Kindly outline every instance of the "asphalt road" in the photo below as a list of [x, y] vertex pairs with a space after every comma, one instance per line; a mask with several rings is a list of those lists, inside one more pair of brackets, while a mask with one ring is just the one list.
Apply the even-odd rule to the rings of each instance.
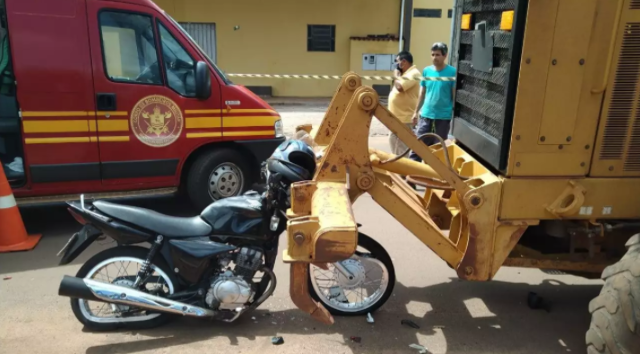
[[[57, 289], [63, 274], [74, 275], [84, 261], [97, 252], [114, 244], [95, 244], [70, 266], [57, 267], [56, 253], [79, 227], [62, 206], [32, 207], [21, 209], [29, 232], [45, 234], [35, 250], [28, 252], [0, 254], [0, 278], [8, 280], [0, 280], [0, 348], [3, 353], [233, 353], [418, 353], [408, 346], [413, 343], [425, 346], [432, 353], [585, 353], [584, 334], [589, 325], [588, 302], [599, 293], [602, 283], [597, 280], [588, 280], [568, 275], [551, 275], [535, 269], [502, 268], [493, 282], [481, 283], [460, 281], [449, 267], [365, 194], [354, 204], [357, 221], [363, 224], [362, 231], [379, 241], [392, 256], [397, 276], [394, 293], [386, 305], [374, 314], [375, 324], [368, 324], [363, 317], [337, 318], [333, 327], [317, 323], [295, 308], [288, 296], [289, 285], [288, 266], [279, 261], [275, 270], [279, 283], [275, 294], [253, 313], [246, 314], [234, 323], [228, 324], [180, 317], [170, 324], [153, 330], [92, 333], [85, 330], [72, 314], [68, 299], [57, 296]], [[130, 201], [131, 204], [148, 207], [174, 215], [189, 215], [196, 213], [176, 197]], [[533, 290], [550, 304], [550, 311], [528, 309], [526, 303], [527, 294]], [[377, 148], [386, 148], [386, 138], [372, 138], [370, 144]], [[419, 330], [399, 325], [401, 319], [409, 319], [420, 325]], [[283, 336], [285, 343], [279, 347], [271, 344], [271, 336]], [[362, 337], [360, 343], [351, 342], [350, 336]], [[287, 245], [284, 236], [281, 240], [281, 249]]]

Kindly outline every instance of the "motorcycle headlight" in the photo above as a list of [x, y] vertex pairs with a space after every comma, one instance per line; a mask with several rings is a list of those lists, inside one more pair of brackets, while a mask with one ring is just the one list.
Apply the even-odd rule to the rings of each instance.
[[285, 136], [284, 135], [284, 132], [282, 120], [280, 119], [276, 121], [274, 125], [275, 134], [276, 138]]

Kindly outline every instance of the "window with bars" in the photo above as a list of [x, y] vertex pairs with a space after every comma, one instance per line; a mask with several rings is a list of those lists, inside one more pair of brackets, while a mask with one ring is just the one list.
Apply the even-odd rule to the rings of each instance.
[[421, 9], [416, 8], [414, 11], [413, 15], [414, 17], [433, 18], [441, 18], [442, 16], [442, 9]]
[[308, 33], [307, 50], [310, 52], [335, 52], [335, 25], [308, 25]]

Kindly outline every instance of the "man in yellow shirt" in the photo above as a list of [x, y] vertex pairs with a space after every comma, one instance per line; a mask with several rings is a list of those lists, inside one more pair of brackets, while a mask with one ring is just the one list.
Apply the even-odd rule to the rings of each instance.
[[[418, 102], [420, 87], [420, 81], [421, 73], [413, 64], [413, 59], [412, 54], [407, 51], [402, 51], [397, 56], [395, 60], [398, 69], [394, 71], [394, 78], [393, 87], [389, 97], [389, 109], [391, 113], [413, 130], [414, 126], [412, 119], [414, 115], [415, 108]], [[391, 133], [389, 140], [392, 152], [397, 155], [401, 154], [408, 148], [395, 134]]]

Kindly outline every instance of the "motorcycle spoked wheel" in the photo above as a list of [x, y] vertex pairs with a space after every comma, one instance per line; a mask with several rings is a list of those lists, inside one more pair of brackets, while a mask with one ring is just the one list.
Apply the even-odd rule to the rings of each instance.
[[[354, 275], [353, 279], [348, 279], [343, 275], [331, 264], [327, 264], [329, 270], [324, 270], [314, 265], [309, 264], [309, 292], [313, 299], [322, 303], [332, 315], [341, 316], [359, 316], [374, 312], [386, 302], [392, 294], [395, 283], [395, 270], [390, 256], [380, 244], [365, 234], [358, 233], [358, 247], [354, 256], [342, 262], [343, 266], [349, 270]], [[364, 285], [373, 285], [369, 287], [360, 287]], [[377, 283], [375, 278], [380, 278]]]
[[[87, 328], [96, 331], [107, 331], [122, 328], [138, 330], [156, 327], [164, 324], [172, 318], [171, 314], [149, 312], [143, 309], [133, 312], [128, 306], [89, 301], [82, 299], [73, 298], [69, 300], [75, 317]], [[116, 247], [101, 252], [90, 258], [81, 268], [75, 276], [82, 278], [90, 278], [97, 281], [107, 282], [123, 286], [131, 286], [138, 270], [146, 259], [149, 250], [141, 247]], [[147, 289], [151, 285], [161, 286], [164, 294], [171, 294], [177, 291], [178, 283], [175, 277], [164, 260], [157, 256], [151, 266], [153, 272], [150, 278], [157, 279], [157, 282], [144, 284]], [[106, 317], [99, 317], [103, 310], [109, 315], [109, 309], [114, 316]], [[94, 314], [91, 305], [99, 309], [99, 314]], [[132, 314], [128, 316], [118, 315], [117, 311]], [[106, 273], [101, 271], [106, 269]]]

